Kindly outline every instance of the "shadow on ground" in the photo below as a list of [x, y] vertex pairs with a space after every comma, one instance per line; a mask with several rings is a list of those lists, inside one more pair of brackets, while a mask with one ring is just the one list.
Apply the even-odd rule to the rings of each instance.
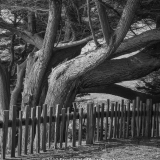
[[74, 148], [70, 146], [65, 150], [63, 149], [59, 149], [55, 150], [54, 148], [47, 150], [47, 152], [43, 153], [24, 156], [17, 158], [7, 158], [7, 160], [18, 160], [23, 159], [21, 160], [29, 159], [38, 160], [61, 159], [59, 158], [66, 159], [74, 158], [81, 159], [85, 159], [89, 158], [94, 159], [100, 159], [109, 160], [113, 159], [118, 160], [130, 160], [128, 159], [137, 160], [150, 160], [155, 159], [159, 160], [160, 158], [160, 140], [159, 138], [149, 139], [145, 139], [136, 138], [132, 139], [115, 139], [104, 141], [99, 142], [94, 144], [95, 145], [85, 145], [85, 141], [82, 146], [76, 147]]

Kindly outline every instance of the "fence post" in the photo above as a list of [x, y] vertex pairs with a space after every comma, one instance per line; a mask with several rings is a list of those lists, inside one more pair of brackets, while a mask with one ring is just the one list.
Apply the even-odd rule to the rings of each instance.
[[37, 106], [36, 113], [36, 121], [37, 119], [36, 128], [36, 152], [39, 153], [40, 151], [40, 122], [41, 110], [41, 106]]
[[89, 144], [89, 104], [87, 104], [87, 119], [86, 132], [86, 144]]
[[130, 102], [128, 102], [127, 105], [127, 125], [126, 134], [126, 138], [130, 137], [129, 136], [129, 132], [130, 118]]
[[125, 138], [125, 130], [126, 132], [125, 128], [126, 124], [125, 125], [126, 119], [126, 105], [124, 105], [123, 108], [124, 112], [123, 117], [123, 138]]
[[14, 105], [12, 109], [13, 109], [12, 112], [12, 132], [11, 145], [11, 157], [15, 157], [15, 142], [16, 138], [15, 140], [16, 132], [16, 114], [17, 110], [16, 112], [17, 107]]
[[132, 124], [131, 129], [132, 127], [132, 138], [135, 137], [135, 109], [136, 103], [135, 105], [135, 100], [133, 100], [132, 113]]
[[81, 145], [82, 143], [82, 126], [83, 112], [83, 108], [80, 108], [79, 111], [79, 131], [78, 138], [79, 136], [78, 141], [78, 145]]
[[69, 111], [70, 109], [68, 107], [67, 111], [67, 115], [66, 124], [66, 129], [65, 133], [66, 131], [65, 138], [65, 148], [67, 148], [68, 137], [68, 133], [69, 119], [69, 113], [70, 115]]
[[43, 125], [42, 130], [42, 148], [43, 152], [46, 152], [46, 127], [47, 121], [46, 123], [47, 119], [46, 120], [47, 116], [47, 106], [45, 103], [43, 106], [43, 122], [42, 127]]
[[64, 131], [65, 127], [65, 113], [66, 109], [64, 108], [62, 108], [62, 115], [61, 119], [61, 123], [60, 127], [61, 125], [60, 132], [60, 148], [62, 148], [62, 146], [64, 139], [64, 133], [65, 129]]
[[142, 136], [145, 136], [145, 129], [146, 115], [146, 106], [144, 102], [142, 105], [142, 111], [143, 109], [142, 114]]
[[72, 132], [72, 147], [75, 147], [76, 145], [76, 111], [77, 107], [75, 102], [73, 105], [74, 105], [73, 119], [73, 123]]
[[28, 104], [26, 107], [25, 123], [25, 127], [24, 136], [24, 154], [27, 154], [27, 150], [28, 140], [28, 131], [29, 125], [28, 127], [29, 119], [29, 115], [30, 107]]
[[117, 136], [117, 102], [115, 105], [115, 113], [114, 126], [114, 138], [118, 137]]
[[19, 127], [18, 134], [19, 132], [18, 139], [18, 156], [21, 156], [22, 148], [22, 113], [24, 112], [20, 111], [19, 112]]
[[124, 100], [122, 100], [121, 103], [121, 113], [120, 126], [120, 131], [119, 138], [122, 138], [123, 124], [123, 117], [124, 119], [123, 115], [124, 116], [123, 112], [124, 108]]
[[158, 103], [158, 138], [160, 135], [160, 103]]
[[111, 106], [111, 115], [110, 120], [109, 133], [109, 139], [112, 138], [113, 134], [113, 127], [112, 129], [113, 125], [113, 121], [114, 107], [114, 103], [112, 103]]
[[100, 140], [103, 140], [103, 128], [104, 114], [104, 103], [102, 103], [101, 110], [101, 125], [100, 136]]
[[115, 104], [118, 105], [118, 112], [117, 123], [118, 121], [117, 130], [117, 138], [120, 138], [120, 121], [119, 123], [120, 119], [120, 104], [118, 103]]
[[53, 107], [54, 106], [50, 107], [49, 116], [49, 128], [48, 139], [49, 149], [51, 145], [51, 140], [52, 134], [53, 134], [55, 133], [51, 133], [52, 128], [52, 124], [53, 118], [52, 120], [53, 112]]
[[147, 99], [146, 103], [147, 113], [147, 117], [146, 130], [146, 135], [148, 138], [151, 137], [151, 109], [152, 103], [150, 99]]
[[6, 147], [8, 135], [8, 127], [9, 115], [9, 111], [8, 110], [4, 110], [3, 113], [3, 124], [2, 135], [2, 139], [0, 140], [2, 140], [1, 144], [2, 142], [1, 147], [1, 158], [4, 159], [5, 159], [6, 151]]
[[156, 137], [160, 136], [159, 135], [159, 116], [158, 118], [159, 114], [159, 104], [156, 104]]
[[107, 140], [108, 134], [108, 124], [109, 110], [109, 106], [110, 102], [108, 98], [107, 100], [106, 113], [106, 120], [105, 133], [105, 140]]
[[99, 128], [100, 114], [100, 105], [97, 104], [97, 115], [98, 113], [97, 120], [97, 141], [99, 141], [99, 136], [100, 138], [99, 133]]
[[31, 109], [31, 117], [32, 121], [30, 133], [30, 154], [33, 154], [33, 145], [35, 133], [34, 130], [35, 132], [35, 114], [36, 108], [34, 107], [32, 108]]
[[136, 128], [137, 133], [137, 137], [139, 137], [139, 113], [140, 101], [139, 97], [136, 97], [136, 124], [137, 128], [136, 126], [137, 130]]
[[90, 118], [88, 118], [89, 122], [86, 123], [89, 123], [88, 138], [88, 143], [86, 144], [93, 144], [93, 103], [89, 103], [89, 114], [86, 115]]
[[96, 123], [96, 107], [94, 105], [93, 110], [93, 138], [94, 136], [93, 140], [95, 141], [95, 137]]
[[155, 134], [154, 133], [155, 129], [154, 131], [155, 127], [155, 118], [156, 112], [155, 114], [156, 108], [155, 104], [153, 104], [152, 111], [152, 120], [151, 133], [151, 137], [154, 137]]
[[143, 105], [142, 107], [142, 101], [140, 101], [140, 112], [139, 116], [140, 114], [139, 121], [139, 137], [142, 132], [142, 109]]
[[59, 117], [60, 111], [60, 107], [58, 104], [56, 107], [56, 115], [55, 128], [55, 132], [54, 145], [56, 150], [57, 148], [57, 143], [59, 136], [60, 132], [59, 134], [59, 120], [60, 122]]

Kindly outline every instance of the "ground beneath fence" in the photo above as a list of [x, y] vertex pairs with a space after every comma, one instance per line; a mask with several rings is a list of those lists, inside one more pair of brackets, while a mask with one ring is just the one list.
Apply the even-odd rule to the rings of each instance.
[[[48, 150], [44, 153], [37, 154], [25, 156], [23, 156], [20, 158], [15, 158], [12, 160], [20, 160], [20, 159], [24, 160], [28, 159], [35, 160], [45, 160], [64, 159], [69, 159], [74, 158], [74, 160], [83, 159], [87, 159], [87, 158], [91, 159], [114, 160], [160, 160], [160, 139], [149, 139], [151, 140], [143, 139], [116, 139], [112, 140], [108, 140], [107, 142], [100, 142], [93, 145], [83, 145], [75, 148], [69, 147], [65, 150], [63, 149], [53, 150], [55, 149]], [[12, 158], [6, 158], [9, 160]]]

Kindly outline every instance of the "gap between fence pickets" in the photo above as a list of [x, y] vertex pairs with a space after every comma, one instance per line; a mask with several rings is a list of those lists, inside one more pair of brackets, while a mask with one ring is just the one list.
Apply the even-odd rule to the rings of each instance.
[[[1, 156], [4, 160], [6, 156], [6, 147], [8, 130], [9, 126], [12, 130], [11, 149], [11, 157], [15, 157], [15, 149], [16, 143], [15, 139], [16, 135], [16, 127], [18, 130], [18, 156], [21, 156], [23, 154], [27, 155], [28, 153], [33, 154], [34, 152], [39, 153], [42, 145], [42, 151], [46, 152], [47, 148], [47, 144], [49, 149], [54, 143], [54, 148], [63, 148], [63, 145], [66, 149], [70, 145], [68, 141], [69, 125], [73, 123], [70, 133], [72, 138], [71, 146], [76, 148], [76, 142], [78, 139], [78, 145], [82, 145], [82, 141], [86, 140], [86, 144], [92, 144], [97, 141], [101, 141], [116, 138], [144, 138], [159, 137], [160, 131], [160, 104], [152, 104], [152, 100], [149, 99], [144, 103], [140, 101], [139, 96], [136, 99], [129, 103], [125, 104], [123, 99], [120, 104], [119, 102], [113, 103], [109, 100], [106, 101], [106, 103], [88, 103], [86, 108], [79, 108], [79, 112], [76, 112], [78, 107], [74, 102], [74, 109], [72, 113], [69, 113], [69, 109], [62, 108], [62, 110], [58, 104], [56, 107], [56, 116], [53, 116], [53, 108], [55, 107], [50, 107], [50, 114], [51, 115], [47, 116], [47, 106], [43, 104], [43, 108], [39, 106], [31, 109], [31, 114], [29, 114], [30, 110], [29, 106], [26, 107], [26, 118], [22, 120], [22, 111], [19, 112], [19, 119], [15, 118], [17, 117], [15, 112], [12, 112], [13, 119], [9, 121], [9, 111], [4, 111], [3, 117], [3, 121], [0, 122], [0, 126], [2, 129]], [[88, 121], [83, 125], [83, 119]], [[30, 142], [28, 145], [28, 136], [30, 138]], [[41, 111], [43, 111], [43, 115], [41, 118]], [[79, 128], [77, 130], [77, 124], [79, 124]], [[40, 126], [42, 126], [42, 131], [41, 133]], [[52, 135], [53, 130], [54, 131], [54, 137]], [[35, 141], [35, 149], [33, 141]], [[53, 126], [55, 127], [55, 132], [54, 130]], [[21, 130], [23, 126], [24, 130]], [[48, 133], [47, 130], [47, 125], [48, 127]], [[53, 139], [55, 140], [52, 144]], [[76, 120], [79, 119], [79, 122]], [[24, 131], [24, 134], [21, 133]]]

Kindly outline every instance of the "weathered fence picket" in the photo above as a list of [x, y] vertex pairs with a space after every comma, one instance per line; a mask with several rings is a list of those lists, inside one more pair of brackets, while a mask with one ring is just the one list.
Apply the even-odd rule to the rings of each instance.
[[118, 121], [117, 130], [117, 138], [120, 138], [120, 105], [121, 104], [117, 103], [118, 107], [118, 112], [117, 123]]
[[120, 117], [120, 127], [119, 138], [122, 138], [122, 134], [123, 122], [123, 106], [124, 104], [122, 99], [120, 107], [121, 110], [120, 114], [121, 112]]
[[75, 135], [76, 131], [76, 111], [77, 107], [75, 103], [74, 104], [74, 109], [73, 116], [73, 120], [72, 133], [72, 147], [75, 147], [76, 145], [76, 133]]
[[151, 136], [153, 137], [155, 134], [155, 129], [154, 131], [155, 127], [155, 122], [156, 118], [155, 120], [156, 116], [155, 118], [156, 114], [155, 110], [156, 112], [156, 107], [154, 103], [152, 110], [152, 125]]
[[60, 107], [58, 104], [56, 107], [56, 115], [55, 119], [56, 117], [55, 124], [55, 131], [54, 144], [55, 150], [57, 147], [57, 143], [59, 139], [59, 133], [60, 135], [59, 130], [60, 119], [59, 121], [60, 117], [59, 119], [60, 111]]
[[17, 118], [16, 113], [16, 108], [18, 108], [14, 105], [12, 108], [12, 134], [11, 138], [12, 136], [11, 141], [11, 157], [15, 157], [15, 144], [16, 146], [15, 142], [16, 130], [16, 116]]
[[96, 138], [95, 140], [96, 137], [95, 136], [96, 132], [95, 134], [96, 128], [96, 106], [94, 106], [93, 111], [93, 140], [95, 143]]
[[103, 140], [103, 129], [104, 115], [104, 103], [102, 103], [101, 108], [101, 123], [100, 136], [100, 140]]
[[111, 139], [113, 135], [113, 122], [114, 108], [114, 104], [112, 102], [111, 107], [111, 115], [110, 120], [109, 133], [109, 139]]
[[53, 107], [54, 106], [50, 107], [49, 112], [49, 125], [48, 138], [48, 143], [49, 149], [51, 147], [52, 135], [54, 133], [51, 133], [52, 129], [53, 124], [52, 126], [53, 119], [52, 116], [53, 118]]
[[98, 114], [97, 119], [97, 141], [99, 141], [99, 136], [100, 138], [99, 133], [100, 133], [99, 130], [100, 116], [100, 105], [97, 105], [97, 116]]
[[145, 134], [145, 129], [146, 115], [146, 106], [144, 102], [142, 105], [143, 114], [142, 112], [142, 135], [144, 138]]
[[2, 144], [1, 151], [1, 158], [4, 159], [5, 159], [6, 153], [7, 138], [8, 132], [8, 125], [9, 115], [9, 111], [8, 110], [4, 110], [3, 117], [3, 123], [2, 136], [2, 140], [1, 144], [2, 142], [1, 146]]
[[28, 137], [29, 127], [29, 123], [28, 125], [29, 121], [30, 107], [31, 106], [27, 106], [26, 109], [25, 120], [25, 124], [24, 137], [23, 136], [24, 140], [24, 154], [27, 155], [27, 150], [28, 152], [27, 148], [28, 144]]
[[124, 111], [123, 114], [124, 112], [123, 117], [123, 138], [127, 137], [126, 136], [126, 105], [123, 106], [124, 110], [123, 108]]
[[88, 119], [90, 121], [86, 122], [89, 124], [88, 127], [88, 134], [87, 132], [88, 136], [88, 142], [85, 143], [89, 144], [93, 144], [93, 132], [94, 132], [93, 128], [94, 130], [93, 125], [93, 103], [90, 103], [88, 107], [89, 107], [89, 113], [87, 113]]
[[30, 132], [30, 154], [33, 154], [33, 146], [35, 131], [34, 133], [35, 127], [35, 114], [36, 108], [35, 107], [31, 109], [31, 116], [32, 122]]
[[79, 111], [79, 130], [78, 141], [78, 145], [81, 145], [82, 143], [82, 127], [83, 113], [83, 108], [80, 108]]
[[135, 137], [135, 100], [133, 100], [132, 113], [132, 130], [131, 128], [132, 132], [132, 137]]
[[155, 116], [156, 126], [156, 134], [155, 132], [157, 138], [158, 136], [159, 138], [159, 122], [158, 118], [159, 112], [159, 106], [160, 108], [159, 104], [156, 104], [156, 109], [155, 107], [156, 113], [156, 118]]
[[115, 114], [114, 118], [115, 116], [114, 121], [114, 131], [113, 129], [114, 134], [113, 134], [115, 139], [116, 137], [117, 139], [117, 134], [116, 136], [117, 130], [116, 131], [117, 127], [117, 102], [115, 105]]
[[62, 118], [61, 122], [60, 135], [60, 148], [62, 148], [63, 143], [64, 139], [64, 135], [65, 125], [65, 115], [66, 109], [64, 108], [62, 108], [62, 115], [61, 120]]
[[[68, 137], [68, 133], [69, 119], [69, 107], [67, 110], [66, 124], [65, 138], [65, 148], [67, 148]], [[82, 120], [81, 118], [80, 120]], [[81, 132], [80, 130], [79, 132]]]
[[137, 113], [136, 118], [136, 129], [137, 137], [139, 137], [139, 116], [140, 112], [139, 114], [140, 108], [140, 101], [139, 97], [136, 97], [136, 107], [135, 105], [136, 109], [136, 115]]
[[108, 136], [108, 124], [109, 110], [109, 104], [110, 104], [109, 100], [107, 100], [106, 113], [105, 111], [106, 115], [106, 120], [105, 133], [105, 140], [107, 140]]
[[130, 120], [130, 103], [127, 103], [127, 123], [126, 134], [126, 138], [130, 137], [129, 136], [129, 132]]
[[21, 156], [22, 150], [22, 111], [19, 111], [19, 125], [18, 134], [19, 132], [18, 137], [18, 156]]
[[142, 133], [142, 115], [143, 117], [142, 112], [142, 101], [140, 101], [140, 109], [139, 122], [139, 134], [141, 137]]
[[41, 112], [41, 108], [42, 107], [38, 106], [36, 112], [36, 119], [37, 117], [36, 121], [37, 119], [36, 130], [36, 152], [39, 153], [40, 151], [40, 120]]

